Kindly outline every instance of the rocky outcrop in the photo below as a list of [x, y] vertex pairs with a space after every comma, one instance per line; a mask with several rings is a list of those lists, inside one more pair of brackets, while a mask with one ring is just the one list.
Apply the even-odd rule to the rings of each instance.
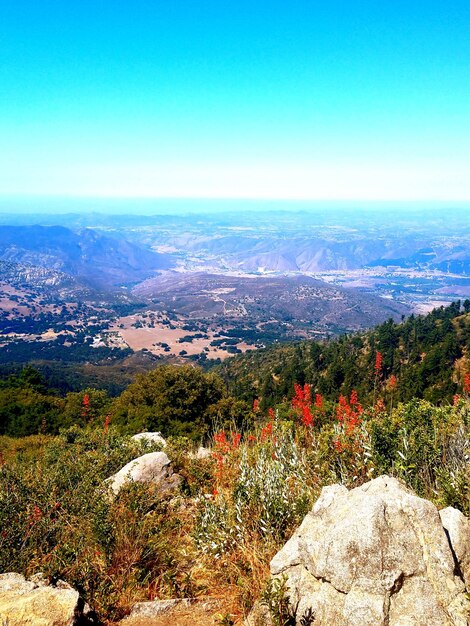
[[448, 537], [454, 556], [457, 566], [457, 573], [462, 576], [468, 591], [470, 591], [470, 520], [464, 516], [462, 512], [452, 507], [448, 507], [439, 512], [442, 523]]
[[[339, 485], [324, 488], [319, 499], [293, 536], [271, 562], [271, 573], [275, 576], [285, 576], [290, 606], [298, 625], [310, 624], [319, 626], [467, 626], [468, 606], [464, 582], [437, 509], [431, 502], [418, 497], [394, 478], [382, 476], [350, 491]], [[451, 541], [453, 531], [448, 531]]]
[[23, 575], [15, 573], [0, 574], [0, 623], [10, 626], [82, 626], [96, 624], [97, 622], [93, 613], [76, 590], [66, 583], [60, 581], [54, 586], [50, 585], [39, 575], [27, 581]]
[[125, 465], [125, 466], [106, 481], [116, 496], [123, 486], [129, 482], [152, 483], [158, 485], [162, 493], [167, 493], [175, 490], [181, 482], [181, 477], [173, 472], [171, 461], [164, 452], [151, 452], [143, 455]]
[[141, 441], [146, 441], [152, 444], [158, 444], [162, 446], [162, 447], [166, 446], [166, 441], [162, 436], [161, 432], [142, 432], [144, 433], [139, 433], [131, 437], [132, 440]]

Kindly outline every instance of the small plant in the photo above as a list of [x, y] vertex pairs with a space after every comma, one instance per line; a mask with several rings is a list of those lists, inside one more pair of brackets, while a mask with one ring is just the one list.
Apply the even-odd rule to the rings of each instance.
[[229, 613], [225, 613], [223, 614], [218, 614], [216, 617], [216, 624], [219, 626], [234, 626], [235, 622], [231, 614]]
[[286, 575], [269, 580], [262, 595], [261, 604], [268, 609], [273, 622], [274, 626], [295, 626], [295, 617], [290, 608], [288, 595], [287, 576]]

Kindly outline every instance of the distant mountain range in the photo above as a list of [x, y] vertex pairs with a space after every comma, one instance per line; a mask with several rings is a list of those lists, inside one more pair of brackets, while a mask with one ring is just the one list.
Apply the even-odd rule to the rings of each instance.
[[190, 241], [185, 243], [186, 248], [200, 254], [212, 255], [223, 259], [223, 263], [229, 268], [252, 272], [263, 271], [286, 272], [313, 272], [333, 270], [353, 270], [366, 267], [387, 266], [410, 268], [425, 268], [461, 274], [470, 274], [470, 243], [434, 242], [430, 245], [428, 241], [404, 236], [398, 239], [389, 238], [359, 239], [348, 241], [334, 241], [327, 239], [299, 237], [286, 239], [266, 236], [260, 237], [238, 234]]
[[[67, 280], [65, 275], [94, 287], [105, 288], [139, 282], [154, 274], [156, 270], [166, 269], [172, 266], [171, 256], [154, 252], [120, 238], [110, 237], [88, 228], [74, 231], [62, 226], [34, 226], [0, 226], [0, 261], [24, 265], [23, 273], [34, 267], [61, 273], [62, 277], [57, 274], [54, 280]], [[39, 276], [36, 270], [35, 279]]]

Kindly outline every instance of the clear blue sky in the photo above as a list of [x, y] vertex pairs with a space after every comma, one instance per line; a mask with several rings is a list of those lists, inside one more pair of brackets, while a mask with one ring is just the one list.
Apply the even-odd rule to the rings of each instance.
[[56, 194], [75, 195], [394, 199], [470, 199], [470, 0], [362, 0], [251, 0], [145, 0], [3, 0], [0, 18], [0, 194]]

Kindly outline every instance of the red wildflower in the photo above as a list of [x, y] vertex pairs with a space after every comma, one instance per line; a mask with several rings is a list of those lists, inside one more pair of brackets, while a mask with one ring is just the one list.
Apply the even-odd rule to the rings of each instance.
[[253, 412], [255, 412], [255, 413], [259, 411], [259, 403], [260, 405], [259, 399], [255, 398], [253, 401]]
[[261, 441], [263, 441], [270, 437], [271, 437], [273, 430], [273, 423], [274, 422], [270, 421], [262, 428], [261, 433]]
[[335, 439], [334, 441], [333, 439], [333, 445], [336, 451], [340, 453], [342, 453], [344, 449], [342, 444], [340, 440], [339, 439]]
[[222, 453], [223, 454], [227, 453], [230, 449], [230, 444], [227, 438], [225, 431], [221, 431], [214, 434], [215, 447], [218, 453]]
[[353, 390], [349, 404], [346, 396], [340, 395], [336, 412], [336, 418], [340, 423], [345, 424], [347, 433], [350, 434], [360, 423], [360, 417], [363, 412], [363, 406], [358, 402], [357, 393]]
[[453, 397], [453, 404], [454, 406], [458, 406], [460, 401], [461, 397], [459, 394], [455, 394]]
[[323, 409], [323, 398], [321, 394], [316, 394], [315, 401], [315, 407], [320, 410]]
[[275, 411], [271, 408], [269, 408], [268, 413], [270, 420], [272, 421], [274, 420], [276, 416]]
[[464, 392], [468, 395], [470, 395], [470, 373], [466, 373], [464, 377], [464, 381], [463, 388]]
[[220, 431], [220, 432], [214, 434], [214, 440], [218, 446], [219, 445], [222, 446], [227, 443], [226, 435], [224, 431]]
[[378, 377], [381, 375], [382, 371], [383, 359], [382, 355], [380, 351], [376, 351], [375, 367], [374, 365], [375, 376]]
[[313, 421], [313, 416], [312, 414], [309, 406], [304, 406], [302, 409], [302, 423], [306, 426], [308, 427], [312, 425]]
[[241, 434], [239, 433], [232, 433], [232, 445], [234, 449], [238, 448], [240, 444], [241, 438]]
[[396, 376], [392, 374], [390, 377], [389, 382], [389, 384], [390, 390], [394, 390], [396, 388], [397, 384], [397, 380]]
[[304, 426], [311, 426], [313, 423], [313, 415], [311, 411], [311, 407], [312, 403], [311, 398], [311, 389], [310, 385], [306, 384], [303, 387], [295, 382], [294, 387], [294, 396], [292, 400], [292, 406], [300, 418]]

